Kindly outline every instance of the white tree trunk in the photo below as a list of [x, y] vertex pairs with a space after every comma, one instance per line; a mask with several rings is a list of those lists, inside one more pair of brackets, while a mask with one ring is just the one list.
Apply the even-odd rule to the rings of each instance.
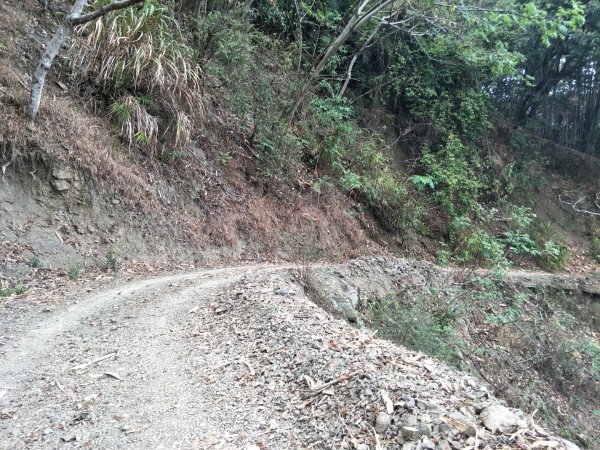
[[94, 20], [111, 11], [124, 8], [143, 1], [144, 0], [115, 0], [109, 4], [103, 7], [84, 15], [80, 14], [88, 4], [88, 0], [76, 0], [68, 14], [59, 25], [57, 30], [46, 48], [42, 56], [32, 79], [32, 84], [29, 108], [29, 113], [32, 123], [35, 119], [38, 113], [45, 83], [46, 76], [61, 48], [73, 31], [74, 26]]
[[396, 0], [379, 0], [374, 2], [371, 0], [362, 0], [358, 2], [352, 15], [340, 33], [327, 47], [316, 65], [312, 70], [309, 76], [303, 84], [288, 115], [288, 122], [291, 122], [311, 88], [320, 75], [323, 70], [331, 59], [353, 33], [364, 25], [378, 12], [383, 8], [391, 4]]
[[45, 82], [46, 76], [63, 44], [71, 34], [73, 29], [72, 18], [79, 16], [83, 10], [87, 5], [87, 0], [77, 0], [68, 15], [64, 18], [45, 50], [41, 58], [33, 77], [31, 91], [31, 95], [29, 107], [29, 114], [33, 123], [39, 110], [42, 95]]

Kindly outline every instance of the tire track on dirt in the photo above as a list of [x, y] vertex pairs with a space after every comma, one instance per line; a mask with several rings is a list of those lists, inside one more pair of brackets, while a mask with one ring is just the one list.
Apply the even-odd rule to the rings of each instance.
[[[190, 309], [207, 307], [214, 290], [233, 282], [249, 271], [273, 269], [277, 266], [255, 265], [208, 270], [160, 277], [133, 282], [82, 298], [77, 304], [60, 308], [51, 314], [29, 324], [23, 335], [0, 361], [0, 392], [4, 392], [0, 408], [8, 418], [0, 421], [0, 448], [56, 448], [66, 440], [82, 447], [100, 448], [184, 448], [210, 430], [219, 431], [218, 393], [194, 374], [197, 368], [209, 364], [214, 367], [219, 361], [204, 361], [202, 347], [189, 346]], [[117, 355], [78, 370], [71, 370], [76, 366], [113, 353]]]

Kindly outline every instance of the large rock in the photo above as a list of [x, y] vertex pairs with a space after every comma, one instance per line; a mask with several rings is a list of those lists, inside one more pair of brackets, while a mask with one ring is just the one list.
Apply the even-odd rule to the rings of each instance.
[[52, 170], [52, 175], [54, 179], [59, 180], [63, 180], [72, 181], [78, 178], [76, 176], [71, 170], [55, 166]]
[[499, 404], [495, 404], [484, 408], [480, 415], [480, 416], [486, 428], [493, 432], [498, 430], [502, 432], [509, 433], [519, 429], [527, 427], [527, 421], [505, 406]]

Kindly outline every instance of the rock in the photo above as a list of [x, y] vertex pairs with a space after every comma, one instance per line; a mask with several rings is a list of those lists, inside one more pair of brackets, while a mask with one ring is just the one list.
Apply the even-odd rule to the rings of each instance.
[[403, 426], [400, 429], [403, 436], [406, 440], [413, 441], [419, 439], [420, 436], [419, 431], [417, 427], [413, 427]]
[[407, 409], [411, 410], [415, 408], [415, 401], [412, 397], [408, 396], [403, 396], [402, 398], [404, 401], [404, 407]]
[[423, 436], [422, 440], [421, 441], [421, 448], [424, 450], [435, 450], [435, 446], [431, 440], [427, 436]]
[[52, 170], [52, 176], [57, 180], [63, 180], [72, 181], [76, 179], [76, 178], [75, 174], [71, 171], [70, 170], [58, 167], [55, 166]]
[[391, 418], [387, 413], [382, 411], [383, 412], [380, 412], [376, 418], [375, 425], [375, 430], [377, 433], [382, 434], [388, 429], [391, 423]]
[[451, 450], [451, 447], [449, 443], [446, 439], [441, 439], [438, 443], [436, 447], [436, 450]]
[[447, 423], [461, 432], [467, 436], [476, 436], [476, 428], [464, 415], [457, 411], [450, 414], [450, 418], [442, 419]]
[[449, 442], [450, 446], [453, 450], [460, 450], [464, 447], [463, 446], [460, 442], [452, 440], [451, 440], [447, 442]]
[[71, 185], [69, 181], [61, 179], [56, 179], [58, 180], [52, 180], [51, 183], [55, 190], [61, 192], [69, 190], [69, 189]]
[[431, 431], [430, 427], [426, 424], [421, 422], [417, 426], [418, 431], [421, 436], [424, 436], [431, 437]]
[[279, 288], [274, 291], [274, 295], [287, 296], [291, 293], [290, 292], [289, 288]]
[[495, 404], [487, 407], [481, 412], [480, 416], [486, 428], [493, 432], [497, 430], [508, 433], [512, 432], [516, 429], [525, 428], [527, 427], [527, 423], [524, 419], [520, 418], [512, 411], [506, 407], [499, 404]]
[[403, 415], [403, 425], [411, 427], [414, 426], [416, 426], [418, 422], [417, 420], [417, 416], [413, 414], [407, 414]]
[[439, 409], [438, 406], [430, 402], [420, 400], [418, 401], [417, 402], [417, 407], [420, 409], [424, 410], [428, 410], [435, 411]]

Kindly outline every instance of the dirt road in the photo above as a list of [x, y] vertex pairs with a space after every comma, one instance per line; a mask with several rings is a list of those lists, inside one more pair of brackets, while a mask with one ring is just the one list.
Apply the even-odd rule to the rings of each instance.
[[[65, 448], [120, 449], [268, 450], [308, 448], [321, 449], [431, 449], [454, 450], [469, 448], [578, 448], [538, 426], [519, 410], [507, 410], [482, 383], [433, 359], [376, 337], [373, 331], [349, 326], [311, 302], [296, 278], [285, 266], [254, 265], [192, 272], [124, 283], [120, 286], [96, 286], [98, 292], [64, 297], [54, 307], [36, 303], [34, 298], [15, 298], [0, 304], [0, 449], [48, 449]], [[370, 260], [352, 263], [352, 271], [323, 267], [328, 276], [345, 274], [355, 281]], [[384, 266], [362, 277], [371, 285], [383, 286]], [[501, 414], [508, 428], [504, 433], [493, 432], [488, 420]], [[428, 276], [427, 267], [418, 267], [419, 276]]]
[[[214, 366], [225, 362], [212, 360], [201, 347], [189, 345], [191, 310], [207, 307], [208, 300], [215, 290], [237, 279], [250, 270], [267, 270], [268, 266], [222, 268], [137, 281], [78, 299], [65, 299], [65, 305], [52, 312], [22, 316], [19, 323], [4, 323], [2, 332], [10, 339], [0, 349], [0, 418], [0, 448], [55, 448], [68, 442], [90, 448], [191, 448], [196, 439], [199, 443], [207, 433], [222, 434], [222, 406], [214, 386], [201, 383], [195, 375], [197, 366]], [[104, 357], [108, 357], [93, 364], [84, 365]], [[153, 429], [151, 433], [142, 433], [149, 428]]]

